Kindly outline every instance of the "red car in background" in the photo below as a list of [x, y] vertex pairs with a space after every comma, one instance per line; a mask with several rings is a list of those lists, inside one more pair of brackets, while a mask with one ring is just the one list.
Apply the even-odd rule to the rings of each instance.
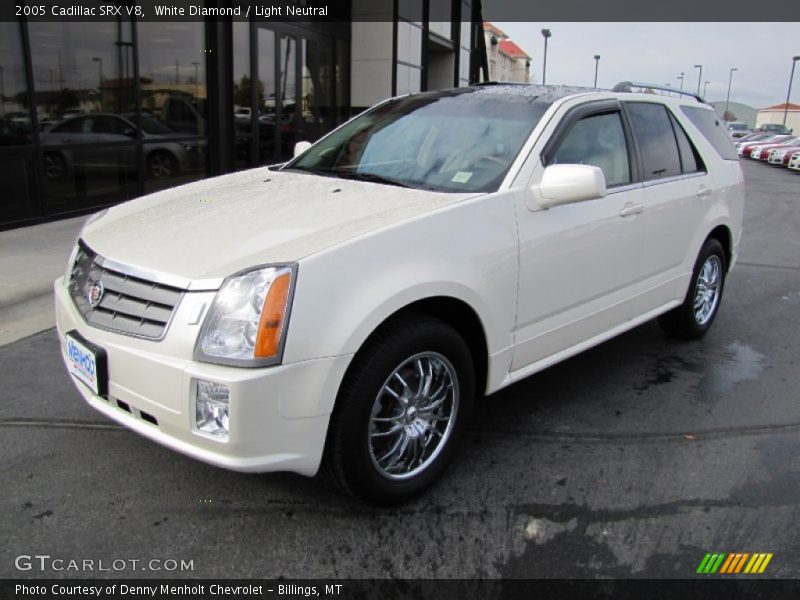
[[776, 147], [785, 143], [789, 143], [795, 140], [794, 136], [782, 135], [763, 141], [752, 143], [742, 145], [739, 151], [740, 156], [747, 158], [753, 158], [752, 153], [756, 150], [769, 146]]
[[764, 161], [768, 160], [769, 154], [772, 150], [785, 148], [800, 143], [800, 138], [795, 136], [778, 143], [765, 145], [752, 150], [750, 158], [756, 160]]

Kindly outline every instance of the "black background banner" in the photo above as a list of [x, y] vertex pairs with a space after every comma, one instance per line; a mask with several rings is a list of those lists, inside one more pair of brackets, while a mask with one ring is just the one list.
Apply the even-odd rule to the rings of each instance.
[[[102, 21], [128, 17], [138, 21], [201, 20], [210, 16], [198, 9], [223, 10], [224, 17], [236, 20], [341, 22], [350, 21], [392, 21], [395, 0], [123, 0], [1, 0], [0, 5], [0, 20], [27, 19], [49, 21], [59, 20]], [[772, 0], [766, 10], [764, 4], [750, 0], [675, 0], [661, 1], [625, 0], [481, 0], [484, 20], [501, 22], [516, 21], [551, 22], [785, 22], [800, 21], [800, 3], [795, 0]], [[406, 2], [403, 13], [411, 20], [422, 20], [422, 3]], [[114, 6], [122, 9], [103, 9], [108, 6]]]
[[[236, 580], [155, 580], [71, 579], [49, 580], [24, 579], [0, 581], [0, 598], [9, 599], [37, 598], [67, 600], [94, 598], [113, 600], [184, 600], [224, 598], [298, 600], [308, 598], [326, 600], [470, 600], [517, 599], [556, 600], [572, 598], [614, 600], [665, 600], [756, 599], [760, 600], [797, 598], [800, 594], [800, 580], [772, 580], [746, 576], [728, 578], [717, 576], [699, 576], [693, 579], [677, 580], [598, 579], [590, 580], [403, 580], [258, 580], [254, 579]], [[221, 591], [227, 586], [227, 593]]]

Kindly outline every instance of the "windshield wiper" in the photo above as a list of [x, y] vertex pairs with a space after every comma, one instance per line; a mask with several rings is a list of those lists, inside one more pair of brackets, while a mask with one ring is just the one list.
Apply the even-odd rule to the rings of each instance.
[[374, 173], [349, 171], [332, 171], [331, 174], [344, 179], [351, 179], [396, 186], [406, 188], [412, 188], [413, 186], [403, 182]]

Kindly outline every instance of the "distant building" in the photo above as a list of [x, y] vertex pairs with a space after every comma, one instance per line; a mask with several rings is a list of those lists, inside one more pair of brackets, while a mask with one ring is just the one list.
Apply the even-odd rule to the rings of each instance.
[[[729, 115], [729, 121], [736, 121], [745, 123], [748, 127], [753, 128], [755, 127], [757, 113], [757, 109], [751, 106], [737, 102], [729, 101], [727, 107]], [[724, 117], [726, 105], [725, 101], [714, 101], [710, 103], [721, 117]]]
[[781, 124], [784, 122], [784, 115], [786, 115], [786, 126], [791, 129], [800, 131], [800, 105], [792, 103], [783, 103], [764, 108], [758, 110], [756, 120], [756, 127], [766, 124], [774, 123]]
[[505, 32], [490, 22], [484, 22], [483, 27], [488, 60], [489, 80], [494, 81], [525, 83], [531, 83], [535, 82], [530, 72], [531, 57], [513, 41], [509, 37]]

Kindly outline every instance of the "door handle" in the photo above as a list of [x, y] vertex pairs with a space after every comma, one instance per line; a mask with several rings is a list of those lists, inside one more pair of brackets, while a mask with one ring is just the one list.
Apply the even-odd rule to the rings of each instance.
[[697, 198], [704, 199], [708, 197], [712, 194], [712, 190], [710, 188], [703, 186], [701, 186], [698, 190], [696, 194]]
[[627, 203], [620, 211], [619, 213], [621, 217], [626, 217], [635, 215], [639, 214], [643, 212], [643, 205], [639, 204]]

